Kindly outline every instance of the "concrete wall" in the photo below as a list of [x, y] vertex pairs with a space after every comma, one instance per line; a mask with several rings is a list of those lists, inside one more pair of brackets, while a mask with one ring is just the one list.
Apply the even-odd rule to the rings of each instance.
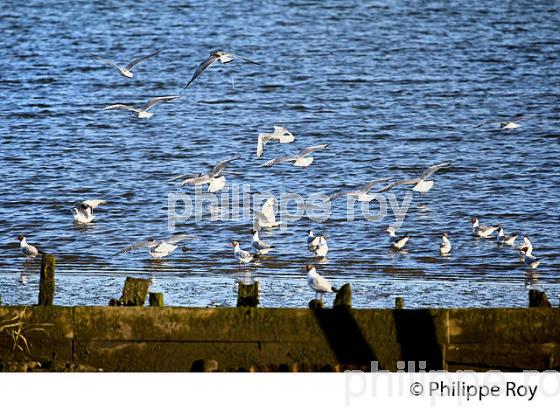
[[[23, 332], [29, 345], [30, 357], [40, 361], [52, 360], [73, 362], [109, 371], [189, 371], [197, 360], [217, 360], [220, 370], [319, 370], [368, 369], [372, 360], [377, 360], [381, 369], [396, 370], [398, 361], [427, 361], [427, 369], [494, 369], [511, 370], [534, 369], [560, 369], [560, 309], [546, 308], [522, 309], [353, 310], [337, 309], [312, 310], [307, 309], [136, 307], [25, 307]], [[13, 339], [4, 330], [0, 335], [0, 361], [20, 359], [26, 356], [21, 352], [12, 353]], [[21, 312], [24, 307], [0, 307], [0, 325], [16, 312]], [[45, 331], [32, 331], [30, 325], [37, 322]]]

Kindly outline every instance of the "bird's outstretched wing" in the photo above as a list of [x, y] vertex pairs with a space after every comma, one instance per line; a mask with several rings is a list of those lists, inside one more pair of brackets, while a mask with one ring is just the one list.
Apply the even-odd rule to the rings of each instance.
[[299, 153], [299, 156], [302, 157], [306, 156], [317, 150], [324, 149], [325, 149], [330, 145], [326, 144], [322, 144], [314, 146], [313, 146], [306, 148]]
[[451, 163], [450, 161], [438, 164], [432, 166], [427, 169], [420, 175], [419, 180], [423, 180], [428, 178], [429, 177], [434, 173], [439, 170], [443, 168], [449, 167]]
[[239, 156], [236, 156], [229, 159], [223, 160], [217, 163], [212, 169], [209, 173], [210, 177], [214, 177], [218, 176], [229, 163], [240, 158]]
[[410, 180], [399, 180], [387, 185], [378, 191], [379, 192], [385, 192], [390, 190], [397, 186], [406, 184], [409, 185], [414, 185], [418, 183], [418, 180], [414, 179]]
[[106, 64], [110, 65], [120, 71], [122, 69], [114, 63], [108, 60], [103, 59], [100, 57], [90, 53], [87, 54], [91, 56], [91, 57], [97, 60]]
[[287, 157], [282, 157], [270, 160], [258, 166], [261, 167], [271, 167], [278, 164], [285, 162], [293, 161], [297, 160], [297, 158], [292, 156], [285, 156]]
[[148, 55], [141, 56], [137, 57], [128, 63], [125, 67], [125, 69], [130, 70], [135, 66], [142, 62], [159, 54], [161, 50], [158, 50]]
[[234, 54], [230, 54], [232, 57], [240, 59], [245, 62], [258, 65], [260, 66], [264, 66], [262, 65], [264, 64], [256, 62], [247, 58]]
[[104, 107], [103, 110], [123, 109], [139, 113], [143, 110], [138, 109], [129, 105], [123, 104], [118, 103], [120, 104], [115, 104]]
[[88, 200], [82, 201], [82, 204], [93, 209], [101, 205], [103, 205], [107, 203], [108, 202], [104, 200], [92, 199], [93, 200]]
[[190, 174], [184, 174], [173, 177], [167, 180], [167, 182], [172, 182], [181, 179], [188, 179], [200, 176], [200, 174], [192, 173]]
[[170, 237], [164, 241], [164, 242], [172, 244], [176, 244], [184, 240], [189, 239], [199, 239], [196, 236], [187, 234], [175, 234]]
[[270, 134], [263, 133], [258, 135], [257, 148], [257, 158], [261, 158], [263, 156], [264, 152], [264, 147], [268, 141], [272, 138]]
[[376, 179], [368, 182], [359, 188], [358, 191], [361, 192], [367, 193], [371, 190], [373, 186], [392, 180], [394, 178], [382, 178], [380, 179]]
[[114, 256], [124, 253], [126, 253], [137, 249], [144, 248], [151, 248], [155, 246], [161, 242], [153, 239], [148, 239], [148, 240], [137, 242], [126, 247], [120, 250], [113, 255]]
[[161, 102], [170, 101], [175, 99], [182, 98], [181, 97], [177, 95], [173, 95], [171, 96], [162, 96], [153, 98], [150, 100], [148, 102], [143, 108], [144, 112], [148, 110], [155, 105]]
[[189, 82], [188, 82], [184, 88], [186, 88], [198, 77], [209, 67], [219, 58], [213, 53], [198, 66], [195, 72]]

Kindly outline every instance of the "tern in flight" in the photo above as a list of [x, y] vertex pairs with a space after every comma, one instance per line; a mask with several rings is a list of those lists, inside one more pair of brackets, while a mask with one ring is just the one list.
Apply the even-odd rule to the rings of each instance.
[[174, 95], [175, 96], [164, 96], [156, 97], [150, 100], [141, 108], [137, 108], [129, 105], [123, 104], [115, 104], [107, 106], [102, 110], [124, 109], [133, 112], [139, 118], [151, 118], [154, 114], [148, 111], [157, 104], [161, 102], [171, 101], [182, 97]]
[[428, 192], [434, 185], [434, 181], [428, 179], [432, 174], [439, 170], [450, 166], [451, 162], [446, 162], [434, 165], [425, 170], [420, 176], [414, 179], [404, 180], [399, 180], [392, 183], [386, 186], [377, 192], [385, 192], [397, 186], [402, 185], [413, 185], [412, 190], [423, 194]]
[[211, 52], [209, 56], [198, 66], [194, 74], [190, 80], [184, 88], [186, 88], [197, 78], [213, 64], [217, 61], [221, 63], [225, 64], [229, 63], [235, 59], [239, 59], [245, 62], [262, 66], [262, 64], [256, 62], [240, 56], [230, 53], [223, 51], [220, 50]]
[[293, 142], [295, 138], [292, 133], [285, 128], [284, 127], [274, 126], [274, 131], [271, 133], [262, 133], [258, 135], [257, 148], [257, 158], [261, 158], [264, 153], [264, 148], [267, 143], [271, 141], [277, 141], [282, 144], [287, 143]]
[[132, 78], [134, 75], [132, 71], [134, 67], [142, 62], [159, 54], [160, 50], [148, 55], [140, 56], [136, 58], [129, 62], [126, 66], [122, 67], [110, 61], [101, 58], [93, 54], [89, 55], [102, 62], [110, 65], [119, 71], [121, 75], [128, 78]]
[[294, 166], [299, 167], [307, 167], [313, 163], [314, 159], [309, 155], [315, 151], [325, 149], [330, 145], [326, 144], [321, 144], [319, 145], [313, 146], [306, 148], [299, 153], [295, 155], [282, 157], [270, 160], [258, 166], [261, 167], [271, 167], [278, 164], [286, 162], [292, 162]]
[[180, 185], [182, 186], [189, 185], [202, 185], [209, 184], [208, 192], [217, 192], [224, 188], [227, 179], [221, 173], [227, 173], [227, 171], [224, 172], [225, 167], [231, 162], [240, 158], [239, 156], [235, 156], [235, 157], [221, 161], [214, 165], [208, 173], [192, 174], [185, 174], [174, 177], [168, 180], [168, 182], [179, 180], [183, 180]]
[[148, 248], [148, 252], [151, 257], [158, 260], [169, 255], [177, 249], [179, 242], [189, 238], [197, 238], [191, 235], [181, 234], [177, 234], [163, 240], [159, 240], [151, 238], [143, 241], [132, 244], [122, 249], [113, 255], [114, 256], [124, 253], [143, 248]]

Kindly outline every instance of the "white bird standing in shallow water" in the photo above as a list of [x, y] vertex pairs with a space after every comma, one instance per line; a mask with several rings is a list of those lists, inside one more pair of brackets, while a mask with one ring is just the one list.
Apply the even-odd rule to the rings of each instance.
[[254, 228], [257, 230], [267, 229], [271, 229], [282, 225], [282, 222], [276, 221], [275, 210], [276, 199], [272, 196], [266, 200], [262, 207], [260, 211], [253, 210], [254, 214]]
[[236, 155], [235, 157], [221, 161], [214, 165], [208, 173], [190, 174], [185, 174], [174, 177], [168, 180], [168, 182], [177, 181], [175, 180], [183, 179], [180, 186], [190, 185], [193, 186], [209, 184], [208, 192], [217, 192], [224, 188], [226, 182], [226, 178], [220, 174], [228, 172], [224, 170], [229, 163], [240, 158]]
[[240, 265], [243, 264], [247, 264], [252, 261], [253, 261], [254, 257], [251, 253], [240, 249], [240, 246], [238, 241], [232, 241], [231, 243], [233, 247], [234, 253], [234, 257], [236, 258]]
[[122, 109], [127, 110], [134, 113], [139, 118], [151, 118], [154, 114], [148, 111], [157, 104], [161, 102], [171, 101], [182, 97], [175, 95], [172, 96], [162, 96], [153, 98], [146, 103], [142, 108], [138, 108], [125, 104], [115, 104], [104, 107], [103, 110], [109, 110]]
[[493, 233], [500, 227], [496, 226], [483, 226], [479, 224], [479, 220], [478, 217], [472, 217], [471, 220], [473, 234], [475, 237], [486, 238], [490, 238]]
[[541, 262], [546, 257], [537, 257], [532, 254], [533, 250], [533, 246], [527, 235], [524, 238], [523, 245], [521, 246], [521, 250], [524, 251], [524, 261], [525, 265], [529, 266], [530, 268], [535, 269], [539, 266]]
[[396, 231], [394, 227], [393, 226], [389, 226], [386, 230], [389, 234], [391, 245], [392, 248], [396, 250], [402, 250], [408, 241], [409, 241], [410, 237], [406, 232], [405, 235], [399, 237], [396, 235]]
[[293, 142], [295, 138], [292, 133], [285, 128], [284, 127], [274, 126], [274, 131], [271, 133], [262, 133], [258, 135], [257, 146], [257, 153], [256, 151], [257, 158], [261, 158], [264, 153], [264, 148], [267, 143], [271, 141], [277, 141], [282, 144], [289, 143]]
[[445, 232], [442, 236], [442, 241], [440, 245], [440, 253], [442, 256], [447, 255], [451, 252], [452, 246], [450, 240], [449, 241], [449, 236], [447, 232]]
[[316, 240], [317, 238], [316, 246], [313, 251], [315, 255], [316, 258], [320, 259], [325, 258], [329, 250], [326, 238], [326, 236], [322, 234], [318, 236], [317, 236]]
[[189, 238], [196, 238], [191, 235], [181, 234], [176, 234], [164, 240], [158, 240], [151, 238], [147, 239], [147, 240], [135, 243], [124, 248], [113, 255], [114, 256], [122, 253], [126, 253], [141, 248], [148, 248], [148, 252], [151, 257], [157, 260], [161, 259], [169, 255], [177, 249], [179, 243]]
[[518, 237], [519, 233], [515, 232], [509, 235], [505, 235], [502, 225], [498, 225], [498, 230], [497, 234], [496, 241], [498, 244], [502, 244], [510, 246], [514, 246], [516, 238]]
[[190, 80], [184, 88], [186, 88], [207, 69], [213, 64], [217, 61], [223, 64], [229, 63], [235, 59], [239, 59], [245, 62], [262, 66], [262, 64], [237, 55], [220, 50], [210, 52], [209, 58], [208, 56], [197, 68], [194, 74]]
[[252, 241], [252, 246], [255, 250], [257, 255], [265, 255], [269, 253], [275, 247], [264, 241], [260, 240], [259, 235], [259, 231], [255, 229], [252, 229], [251, 232], [253, 236]]
[[434, 184], [434, 180], [428, 180], [429, 177], [437, 171], [443, 168], [446, 168], [450, 166], [451, 162], [446, 162], [434, 165], [425, 170], [420, 176], [414, 179], [405, 179], [396, 181], [386, 186], [377, 192], [385, 192], [391, 189], [400, 185], [414, 185], [412, 188], [413, 191], [418, 192], [422, 194], [426, 193], [431, 190]]
[[323, 299], [323, 295], [326, 293], [334, 293], [338, 292], [338, 289], [332, 286], [327, 279], [317, 273], [315, 267], [311, 265], [307, 265], [305, 268], [307, 273], [307, 282], [310, 287], [315, 291], [315, 299], [319, 293], [321, 296], [321, 302]]
[[310, 166], [313, 162], [315, 158], [308, 156], [312, 153], [318, 150], [326, 149], [330, 145], [326, 144], [321, 144], [319, 145], [313, 146], [306, 148], [299, 153], [295, 155], [276, 158], [268, 161], [258, 166], [261, 167], [271, 167], [278, 164], [286, 162], [292, 162], [294, 166], [299, 167], [306, 167]]
[[20, 242], [20, 249], [23, 254], [24, 255], [29, 259], [30, 259], [34, 258], [40, 254], [44, 253], [43, 252], [42, 250], [32, 245], [27, 243], [26, 237], [22, 235], [18, 236], [18, 238]]
[[110, 65], [118, 70], [121, 75], [128, 78], [133, 78], [133, 73], [131, 69], [142, 62], [159, 54], [160, 50], [155, 52], [148, 55], [138, 57], [134, 59], [125, 66], [123, 67], [119, 66], [112, 62], [107, 60], [102, 59], [95, 55], [90, 53], [89, 55], [98, 60], [105, 63]]
[[106, 204], [107, 202], [103, 200], [98, 200], [94, 199], [92, 200], [86, 200], [79, 203], [77, 208], [73, 209], [74, 222], [82, 224], [88, 224], [92, 222], [95, 218], [93, 211], [98, 206]]

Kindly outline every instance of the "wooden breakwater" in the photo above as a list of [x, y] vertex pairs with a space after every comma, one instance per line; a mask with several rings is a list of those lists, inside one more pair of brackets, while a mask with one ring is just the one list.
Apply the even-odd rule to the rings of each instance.
[[[47, 370], [52, 362], [78, 364], [85, 370], [124, 371], [180, 371], [203, 370], [236, 371], [337, 371], [347, 369], [368, 370], [372, 361], [378, 362], [378, 369], [396, 370], [403, 368], [403, 362], [415, 362], [416, 368], [456, 370], [461, 369], [489, 370], [560, 369], [560, 308], [472, 309], [310, 309], [139, 307], [106, 307], [12, 306], [0, 308], [0, 369], [8, 370], [12, 361], [33, 360]], [[19, 329], [20, 339], [15, 343], [13, 331]], [[15, 316], [19, 325], [5, 328], [6, 323], [14, 323]], [[67, 366], [71, 370], [80, 368]]]

